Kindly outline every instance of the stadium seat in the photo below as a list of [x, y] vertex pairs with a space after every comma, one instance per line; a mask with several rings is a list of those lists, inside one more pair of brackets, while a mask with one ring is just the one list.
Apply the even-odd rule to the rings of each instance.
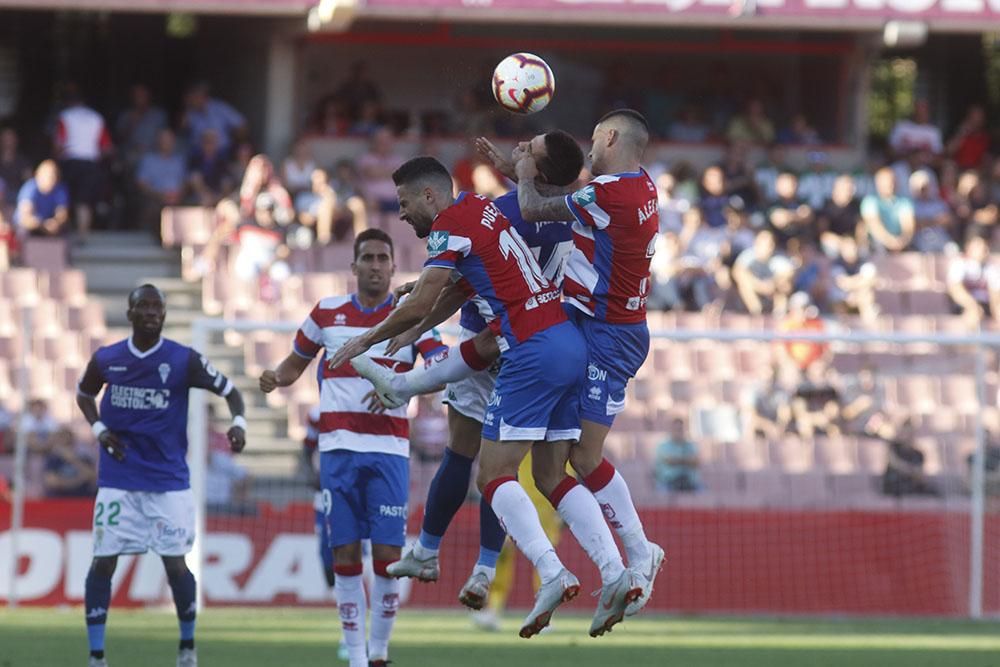
[[746, 499], [755, 499], [769, 506], [775, 505], [779, 506], [788, 504], [790, 496], [790, 490], [788, 482], [788, 476], [782, 471], [772, 468], [758, 470], [745, 470], [743, 474]]
[[947, 295], [942, 292], [924, 289], [903, 292], [903, 295], [907, 302], [907, 312], [914, 315], [944, 315], [950, 313], [950, 304]]
[[727, 466], [704, 466], [700, 472], [704, 489], [705, 491], [720, 495], [731, 494], [742, 494], [740, 470]]
[[32, 304], [39, 299], [39, 277], [35, 270], [30, 268], [13, 268], [6, 271], [0, 272], [0, 289], [2, 289], [2, 295], [20, 305]]
[[83, 271], [75, 269], [68, 269], [63, 271], [49, 274], [49, 297], [68, 305], [78, 305], [87, 300], [86, 287], [86, 276]]
[[60, 238], [29, 238], [24, 241], [22, 252], [22, 261], [25, 267], [31, 268], [41, 272], [58, 272], [66, 269], [68, 258], [68, 251], [67, 240]]
[[875, 474], [880, 474], [885, 471], [888, 459], [888, 446], [884, 441], [868, 438], [861, 438], [858, 443], [858, 454], [859, 470], [869, 472]]
[[787, 434], [778, 440], [769, 443], [769, 457], [772, 463], [785, 471], [794, 472], [800, 472], [810, 469], [814, 462], [813, 448], [812, 444], [804, 441], [793, 435]]
[[877, 495], [876, 485], [878, 478], [869, 473], [862, 472], [845, 474], [838, 474], [830, 476], [830, 485], [834, 498], [837, 502], [850, 501], [868, 500]]
[[188, 206], [172, 206], [163, 208], [161, 215], [161, 240], [164, 247], [205, 245], [210, 241], [215, 225], [215, 216], [214, 209], [208, 207]]
[[789, 494], [789, 504], [797, 506], [807, 506], [811, 507], [825, 505], [831, 502], [833, 497], [830, 488], [826, 472], [818, 470], [808, 470], [800, 472], [788, 474], [787, 479]]
[[855, 439], [842, 436], [835, 436], [831, 437], [820, 437], [816, 439], [814, 455], [814, 462], [817, 467], [822, 467], [833, 473], [840, 474], [854, 472], [857, 468], [857, 443]]

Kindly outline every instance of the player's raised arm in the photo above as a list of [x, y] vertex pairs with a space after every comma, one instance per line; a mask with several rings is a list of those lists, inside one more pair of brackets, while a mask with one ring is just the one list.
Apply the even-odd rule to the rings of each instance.
[[363, 334], [351, 339], [338, 350], [329, 361], [329, 368], [336, 368], [353, 358], [364, 353], [374, 345], [405, 332], [419, 323], [433, 308], [439, 296], [451, 280], [451, 268], [429, 266], [424, 269], [411, 293], [382, 323]]
[[232, 424], [226, 433], [232, 452], [241, 452], [245, 446], [246, 431], [245, 406], [241, 395], [230, 380], [210, 363], [207, 358], [192, 349], [188, 365], [188, 383], [190, 387], [204, 389], [226, 399], [232, 418]]
[[123, 461], [125, 457], [125, 447], [100, 419], [96, 398], [106, 382], [97, 363], [92, 356], [78, 385], [77, 404], [84, 416], [90, 424], [93, 432], [100, 445], [110, 455], [119, 461]]
[[392, 337], [385, 352], [389, 355], [393, 355], [401, 349], [416, 342], [426, 332], [440, 325], [454, 315], [469, 298], [469, 293], [456, 282], [446, 286], [439, 295], [432, 308], [419, 323], [402, 334]]
[[518, 183], [518, 203], [523, 219], [528, 222], [549, 221], [571, 222], [576, 219], [564, 196], [544, 196], [539, 192], [535, 180], [539, 173], [535, 159], [529, 151], [520, 148], [514, 150], [515, 167]]

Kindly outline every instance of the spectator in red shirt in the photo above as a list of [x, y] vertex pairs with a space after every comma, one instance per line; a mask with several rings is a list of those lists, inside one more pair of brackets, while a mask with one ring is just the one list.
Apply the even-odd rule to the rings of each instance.
[[946, 152], [956, 162], [960, 169], [977, 169], [981, 167], [985, 156], [990, 147], [990, 137], [985, 127], [986, 123], [985, 111], [982, 106], [977, 104], [970, 107], [967, 112], [965, 117], [946, 146]]
[[74, 84], [69, 84], [65, 91], [66, 107], [60, 112], [56, 132], [56, 152], [60, 159], [63, 176], [69, 189], [71, 202], [74, 208], [77, 230], [84, 239], [90, 231], [94, 207], [101, 193], [103, 182], [100, 160], [112, 150], [111, 137], [103, 117], [96, 111], [85, 104], [79, 88]]
[[0, 179], [5, 185], [4, 193], [0, 195], [0, 210], [5, 206], [12, 207], [16, 204], [16, 197], [22, 185], [32, 177], [32, 164], [19, 150], [19, 143], [18, 136], [14, 129], [8, 127], [0, 131]]

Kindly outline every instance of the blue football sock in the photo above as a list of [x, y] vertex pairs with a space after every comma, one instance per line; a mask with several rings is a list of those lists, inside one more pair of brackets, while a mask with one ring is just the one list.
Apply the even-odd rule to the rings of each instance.
[[480, 550], [477, 564], [495, 568], [497, 559], [505, 541], [506, 533], [492, 508], [485, 498], [481, 498], [480, 503]]
[[85, 611], [89, 646], [92, 652], [104, 652], [106, 622], [111, 600], [111, 578], [97, 575], [91, 570], [87, 576], [85, 586]]
[[420, 544], [427, 549], [437, 550], [450, 523], [467, 496], [473, 459], [458, 454], [446, 448], [443, 458], [429, 489], [420, 538]]
[[182, 642], [193, 642], [195, 633], [196, 613], [196, 581], [194, 575], [188, 569], [182, 574], [167, 579], [172, 591], [176, 612], [179, 620], [180, 638]]

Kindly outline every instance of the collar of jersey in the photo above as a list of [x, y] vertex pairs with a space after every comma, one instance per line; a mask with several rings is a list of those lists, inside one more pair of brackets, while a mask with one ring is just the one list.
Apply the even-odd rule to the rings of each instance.
[[351, 300], [354, 306], [364, 313], [373, 313], [391, 304], [393, 299], [392, 293], [388, 295], [385, 301], [373, 308], [367, 308], [363, 306], [358, 298], [356, 293], [351, 295]]
[[161, 337], [153, 347], [145, 351], [141, 351], [134, 345], [132, 337], [130, 336], [127, 341], [128, 348], [131, 353], [138, 358], [145, 358], [152, 355], [160, 349], [163, 343], [163, 338]]
[[464, 199], [467, 194], [465, 191], [460, 191], [457, 196], [454, 202], [454, 204], [458, 204], [459, 203]]

